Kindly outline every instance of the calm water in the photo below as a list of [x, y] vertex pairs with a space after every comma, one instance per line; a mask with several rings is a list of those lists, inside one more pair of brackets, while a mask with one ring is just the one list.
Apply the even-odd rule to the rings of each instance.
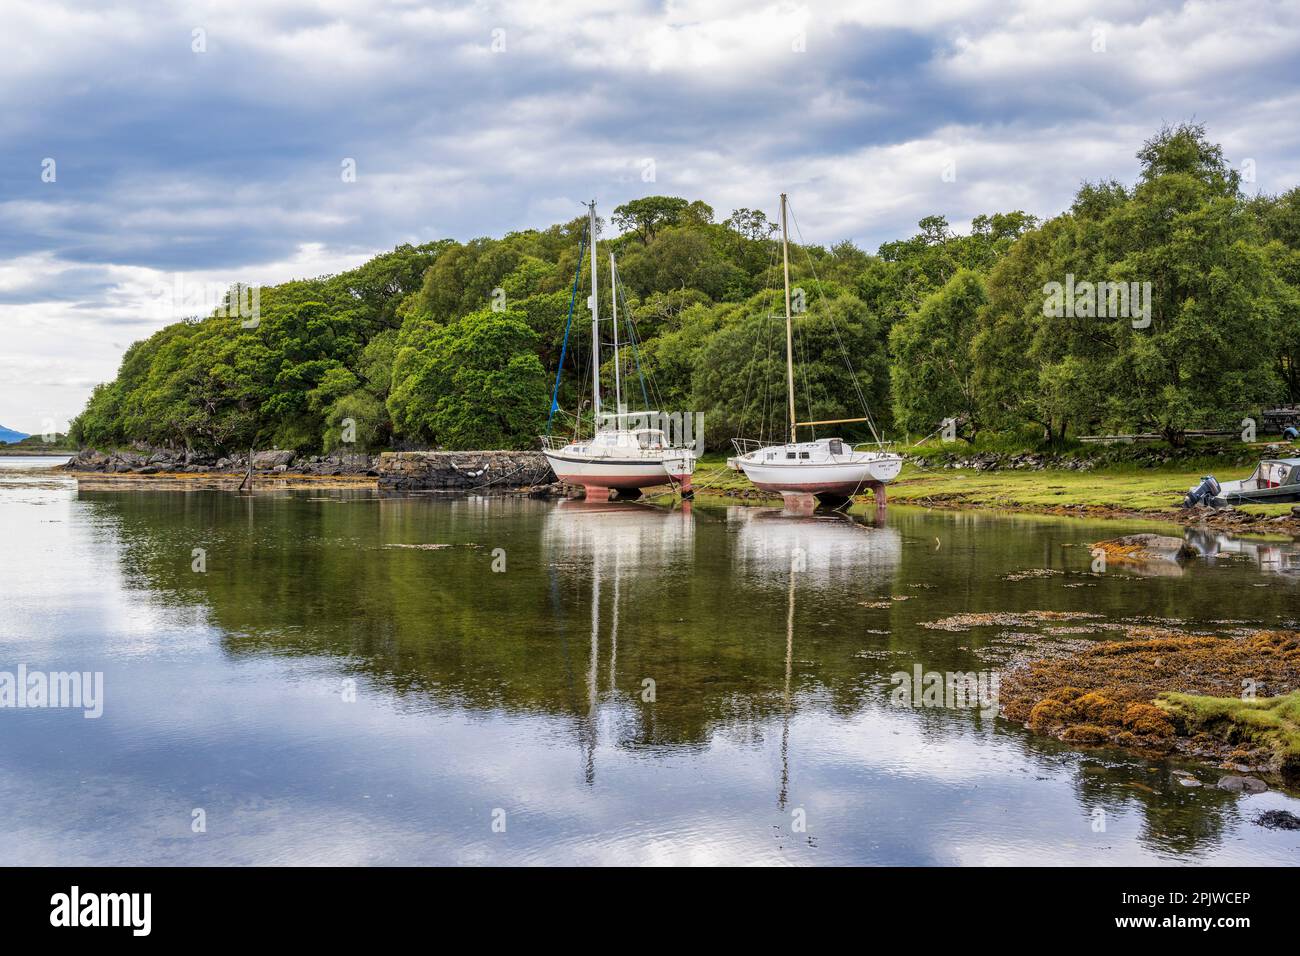
[[[1178, 785], [1172, 766], [1110, 751], [1076, 752], [969, 709], [891, 707], [891, 672], [988, 670], [1008, 647], [1004, 626], [952, 632], [919, 626], [959, 612], [1038, 609], [1094, 611], [1115, 622], [1136, 616], [1293, 623], [1300, 610], [1290, 551], [1227, 543], [1220, 558], [1177, 575], [1088, 574], [1088, 542], [1128, 530], [1122, 526], [892, 508], [885, 522], [784, 518], [767, 509], [695, 505], [690, 511], [500, 499], [382, 498], [371, 492], [270, 493], [250, 498], [215, 492], [80, 492], [67, 479], [33, 476], [0, 458], [0, 670], [103, 671], [104, 716], [94, 721], [71, 709], [0, 710], [0, 864], [650, 863], [1121, 864], [1145, 862], [1281, 864], [1300, 862], [1300, 833], [1264, 830], [1251, 821], [1264, 808], [1300, 809], [1300, 801], [1276, 792], [1246, 797]], [[1190, 768], [1211, 785], [1218, 771]]]

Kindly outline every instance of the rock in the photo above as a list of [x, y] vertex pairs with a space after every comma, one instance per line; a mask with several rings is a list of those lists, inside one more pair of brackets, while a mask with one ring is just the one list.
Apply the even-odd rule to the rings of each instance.
[[1218, 780], [1216, 786], [1221, 790], [1234, 793], [1260, 793], [1268, 790], [1267, 784], [1257, 778], [1233, 775], [1226, 775]]
[[364, 474], [373, 468], [374, 464], [368, 455], [353, 453], [330, 457], [330, 462], [341, 471], [346, 474]]
[[1182, 538], [1145, 533], [1122, 536], [1094, 543], [1091, 548], [1102, 550], [1110, 559], [1129, 561], [1175, 561], [1181, 563], [1199, 556], [1200, 552], [1193, 546]]
[[1271, 810], [1260, 813], [1253, 821], [1258, 825], [1271, 829], [1300, 830], [1300, 818], [1290, 812], [1282, 810]]
[[274, 450], [254, 452], [252, 462], [254, 470], [271, 470], [281, 465], [288, 466], [294, 459], [295, 455], [293, 451]]
[[70, 470], [100, 472], [108, 469], [111, 459], [109, 455], [94, 449], [82, 449], [68, 462], [66, 467]]

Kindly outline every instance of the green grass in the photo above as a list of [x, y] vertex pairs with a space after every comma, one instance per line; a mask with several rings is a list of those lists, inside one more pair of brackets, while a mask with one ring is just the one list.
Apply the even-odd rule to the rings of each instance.
[[1161, 694], [1156, 703], [1185, 725], [1189, 733], [1206, 733], [1229, 743], [1262, 746], [1271, 750], [1279, 770], [1288, 774], [1300, 773], [1300, 691], [1276, 697], [1246, 700], [1175, 693]]
[[[1061, 469], [976, 471], [972, 469], [923, 469], [908, 463], [897, 481], [888, 486], [889, 501], [900, 503], [951, 503], [969, 507], [1040, 510], [1079, 505], [1120, 510], [1165, 512], [1173, 517], [1189, 488], [1199, 483], [1204, 474], [1214, 472], [1222, 481], [1247, 476], [1253, 466], [1238, 466], [1211, 459], [1146, 468], [1133, 464], [1106, 465], [1086, 472]], [[726, 453], [710, 453], [700, 458], [694, 482], [702, 495], [756, 490], [741, 472], [726, 469]], [[1262, 516], [1290, 515], [1291, 504], [1245, 505], [1238, 510]]]
[[[1188, 489], [1199, 483], [1207, 470], [1181, 465], [1149, 469], [1130, 465], [1109, 466], [1088, 471], [1046, 469], [977, 472], [969, 469], [924, 470], [908, 465], [898, 480], [888, 488], [891, 500], [945, 499], [973, 506], [1046, 509], [1070, 505], [1081, 505], [1112, 509], [1172, 512], [1178, 510]], [[1238, 509], [1251, 514], [1268, 516], [1290, 514], [1291, 504], [1245, 505]], [[1219, 470], [1220, 480], [1246, 476], [1226, 472]]]
[[1143, 469], [1131, 466], [1116, 466], [1088, 471], [1056, 470], [1004, 470], [980, 472], [968, 469], [923, 470], [908, 464], [898, 480], [889, 487], [889, 497], [894, 500], [949, 499], [972, 505], [1043, 508], [1071, 505], [1084, 505], [1133, 510], [1167, 510], [1179, 506], [1188, 488], [1200, 481], [1203, 472], [1184, 469]]

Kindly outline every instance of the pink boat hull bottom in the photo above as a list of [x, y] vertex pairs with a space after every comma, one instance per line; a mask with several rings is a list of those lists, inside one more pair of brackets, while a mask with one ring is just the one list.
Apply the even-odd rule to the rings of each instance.
[[666, 485], [673, 481], [681, 480], [674, 476], [670, 479], [666, 473], [661, 477], [614, 475], [581, 475], [557, 473], [557, 477], [562, 483], [583, 486], [586, 499], [602, 501], [607, 500], [614, 494], [623, 497], [638, 496], [642, 489]]
[[811, 482], [794, 485], [754, 482], [755, 486], [762, 490], [781, 494], [788, 510], [808, 510], [815, 505], [814, 498], [847, 500], [869, 488], [872, 492], [878, 508], [886, 505], [886, 493], [885, 486], [882, 482], [868, 481], [859, 483], [829, 482]]

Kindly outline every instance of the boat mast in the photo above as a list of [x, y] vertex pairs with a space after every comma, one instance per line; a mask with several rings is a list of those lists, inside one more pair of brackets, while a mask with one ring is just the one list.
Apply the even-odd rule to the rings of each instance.
[[593, 436], [598, 429], [601, 412], [600, 387], [600, 349], [598, 315], [598, 298], [596, 234], [597, 227], [596, 204], [594, 198], [589, 205], [589, 223], [591, 258], [591, 288], [590, 305], [592, 317], [593, 367]]
[[[621, 381], [619, 353], [617, 305], [616, 268], [614, 252], [610, 252], [611, 302], [613, 331], [614, 371], [616, 396], [616, 408], [619, 415], [623, 415], [623, 404], [621, 398]], [[619, 428], [624, 427], [622, 418], [619, 422]]]
[[783, 263], [785, 294], [786, 340], [787, 364], [787, 383], [790, 429], [790, 441], [793, 445], [796, 441], [796, 420], [793, 363], [793, 348], [791, 298], [788, 255], [787, 194], [781, 193], [781, 220], [783, 251]]

